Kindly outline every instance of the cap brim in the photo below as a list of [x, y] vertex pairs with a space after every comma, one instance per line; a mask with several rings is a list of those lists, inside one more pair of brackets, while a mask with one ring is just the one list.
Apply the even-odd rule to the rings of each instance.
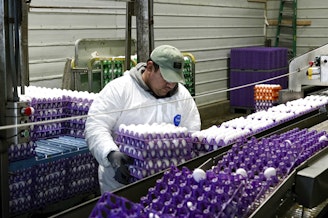
[[165, 81], [166, 80], [168, 82], [176, 83], [180, 83], [185, 84], [185, 79], [182, 72], [177, 72], [173, 70], [161, 67], [160, 68], [161, 74]]

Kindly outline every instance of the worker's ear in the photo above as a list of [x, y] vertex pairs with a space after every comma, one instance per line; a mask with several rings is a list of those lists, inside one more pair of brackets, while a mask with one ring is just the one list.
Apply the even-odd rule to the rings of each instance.
[[147, 62], [147, 66], [146, 67], [148, 71], [152, 71], [153, 67], [154, 67], [153, 62], [154, 61], [148, 60]]

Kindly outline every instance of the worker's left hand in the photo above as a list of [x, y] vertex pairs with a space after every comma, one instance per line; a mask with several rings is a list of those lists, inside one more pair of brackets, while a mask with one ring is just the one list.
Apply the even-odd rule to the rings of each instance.
[[125, 185], [129, 184], [130, 178], [130, 173], [127, 165], [121, 165], [120, 167], [116, 168], [115, 173], [114, 179], [120, 183]]
[[123, 153], [119, 151], [113, 151], [109, 153], [108, 158], [111, 164], [114, 169], [115, 173], [114, 179], [121, 183], [126, 185], [127, 184], [129, 183], [130, 175], [129, 168], [128, 170], [128, 165], [131, 164], [132, 161], [130, 157]]

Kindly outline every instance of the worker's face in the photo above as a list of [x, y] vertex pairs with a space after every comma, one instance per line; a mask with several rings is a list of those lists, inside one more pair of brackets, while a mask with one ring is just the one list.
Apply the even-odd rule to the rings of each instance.
[[[167, 95], [167, 93], [171, 91], [177, 84], [178, 83], [173, 83], [165, 81], [161, 74], [160, 70], [159, 68], [156, 72], [154, 67], [151, 63], [151, 70], [149, 74], [148, 82], [147, 86], [148, 85], [156, 95], [162, 97]], [[149, 67], [148, 69], [150, 69]]]

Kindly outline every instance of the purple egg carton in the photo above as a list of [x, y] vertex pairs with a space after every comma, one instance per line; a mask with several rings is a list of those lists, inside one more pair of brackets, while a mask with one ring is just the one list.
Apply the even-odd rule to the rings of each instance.
[[[54, 120], [67, 117], [76, 116], [87, 115], [89, 108], [93, 101], [93, 99], [86, 99], [63, 95], [63, 96], [55, 98], [32, 98], [30, 105], [35, 108], [35, 113], [31, 117], [31, 122], [36, 122], [48, 120]], [[35, 125], [31, 134], [34, 140], [38, 139], [42, 139], [54, 137], [68, 134], [67, 135], [76, 137], [80, 138], [84, 138], [85, 122], [86, 118], [72, 118], [72, 120], [65, 121], [61, 122], [54, 122], [54, 124]], [[61, 127], [54, 127], [54, 125], [61, 125]]]
[[86, 177], [77, 180], [69, 181], [65, 186], [65, 198], [68, 198], [74, 196], [74, 195], [88, 192], [92, 192], [98, 189], [99, 187], [98, 179], [97, 179], [94, 177]]
[[71, 128], [72, 129], [65, 129], [64, 133], [65, 131], [65, 134], [64, 135], [78, 138], [82, 138], [81, 139], [85, 137], [84, 133], [84, 129], [82, 128], [75, 129]]
[[134, 160], [134, 164], [129, 166], [130, 172], [133, 177], [140, 179], [149, 176], [166, 169], [170, 167], [171, 166], [176, 166], [192, 158], [192, 156], [175, 156], [177, 157], [167, 158], [162, 158], [148, 159], [144, 161], [143, 161], [136, 159]]
[[62, 122], [51, 122], [53, 123], [33, 125], [31, 127], [31, 139], [35, 141], [35, 140], [48, 138], [55, 137], [62, 134], [64, 132], [65, 128]]
[[157, 158], [170, 158], [180, 156], [187, 157], [191, 155], [192, 151], [192, 147], [190, 143], [187, 143], [189, 144], [183, 146], [175, 147], [174, 149], [160, 148], [145, 149], [141, 149], [137, 147], [124, 144], [120, 144], [120, 151], [136, 159], [142, 160], [146, 160], [152, 158], [152, 159]]
[[19, 144], [13, 144], [9, 146], [8, 153], [9, 162], [12, 162], [27, 159], [34, 157], [35, 157], [36, 153], [35, 151], [36, 145], [34, 141], [28, 141], [30, 142]]
[[167, 216], [160, 216], [157, 212], [144, 207], [141, 205], [128, 200], [125, 198], [116, 195], [109, 192], [105, 192], [98, 201], [96, 205], [91, 212], [91, 213], [88, 218], [110, 217], [135, 217], [142, 218], [157, 217], [170, 218]]
[[21, 170], [17, 170], [9, 173], [9, 191], [10, 189], [9, 210], [11, 215], [15, 215], [34, 208], [34, 194], [33, 179], [31, 179], [35, 177], [35, 170], [33, 167], [29, 167]]
[[67, 160], [70, 167], [67, 169], [67, 173], [71, 181], [72, 180], [77, 180], [85, 178], [89, 178], [90, 176], [97, 177], [97, 173], [98, 165], [96, 161], [92, 156], [88, 155], [84, 155], [84, 157], [81, 156], [77, 158], [83, 158], [83, 161], [77, 161], [78, 165], [72, 164], [71, 160]]
[[158, 134], [154, 136], [150, 134], [144, 135], [139, 135], [139, 133], [136, 133], [122, 130], [121, 132], [117, 132], [117, 136], [115, 142], [120, 145], [120, 151], [121, 151], [134, 158], [141, 160], [145, 160], [151, 158], [160, 158], [167, 157], [165, 158], [180, 156], [189, 156], [192, 151], [192, 144], [190, 134], [185, 135], [184, 133], [179, 134], [173, 133], [172, 135], [166, 134], [162, 136]]
[[43, 109], [43, 108], [41, 109], [37, 109], [35, 110], [33, 115], [31, 116], [31, 120], [34, 121], [46, 120], [62, 118], [65, 114], [62, 108], [47, 108]]
[[34, 208], [35, 208], [33, 198], [34, 200], [33, 194], [31, 193], [24, 193], [20, 195], [20, 197], [14, 199], [10, 199], [9, 202], [9, 212], [11, 216], [19, 215], [20, 214], [26, 211], [28, 211]]
[[[191, 137], [190, 133], [184, 134], [186, 133], [177, 133], [167, 134], [169, 133], [161, 134], [142, 134], [138, 132], [131, 131], [122, 129], [121, 131], [117, 131], [116, 133], [117, 137], [116, 140], [118, 143], [129, 144], [138, 147], [142, 149], [146, 148], [150, 148], [151, 149], [153, 145], [150, 143], [155, 143], [159, 141], [162, 141], [164, 146], [172, 146], [170, 141], [174, 142], [175, 139], [181, 140], [182, 139], [187, 140], [185, 141], [189, 142]], [[171, 144], [166, 144], [167, 140]]]
[[288, 67], [287, 48], [267, 47], [242, 47], [240, 48], [235, 48], [231, 49], [230, 56], [230, 67], [233, 69], [246, 69], [265, 70], [277, 68], [281, 68]]
[[33, 184], [31, 178], [33, 178], [35, 175], [34, 170], [32, 167], [21, 170], [18, 170], [10, 173], [9, 179], [9, 183], [10, 197], [12, 199], [18, 198], [19, 197], [21, 193], [28, 193], [32, 192], [33, 188]]
[[62, 101], [63, 103], [63, 99], [60, 97], [55, 97], [51, 98], [32, 98], [31, 103], [30, 101], [31, 106], [35, 109], [42, 109], [55, 108], [59, 108], [63, 106]]
[[217, 217], [231, 217], [239, 215], [237, 206], [231, 208], [229, 205], [232, 201], [239, 200], [245, 184], [244, 179], [239, 175], [235, 175], [221, 174], [217, 176], [207, 172], [206, 180], [202, 180], [198, 183], [194, 179], [191, 172], [187, 168], [183, 167], [181, 171], [175, 167], [171, 167], [170, 170], [166, 171], [161, 179], [157, 179], [155, 187], [150, 188], [148, 194], [140, 199], [142, 205], [155, 211], [156, 211], [161, 215], [166, 215], [174, 217], [213, 217], [213, 215], [220, 215]]
[[246, 138], [256, 133], [256, 131], [251, 130], [251, 132], [250, 133], [246, 133], [243, 135], [239, 137], [236, 137], [231, 139], [226, 142], [225, 143], [223, 139], [218, 140], [220, 141], [218, 142], [214, 139], [213, 138], [211, 139], [206, 138], [206, 137], [200, 140], [198, 137], [194, 137], [193, 140], [193, 149], [199, 152], [207, 152], [219, 149], [220, 148], [236, 142], [237, 140], [241, 140], [244, 138]]

